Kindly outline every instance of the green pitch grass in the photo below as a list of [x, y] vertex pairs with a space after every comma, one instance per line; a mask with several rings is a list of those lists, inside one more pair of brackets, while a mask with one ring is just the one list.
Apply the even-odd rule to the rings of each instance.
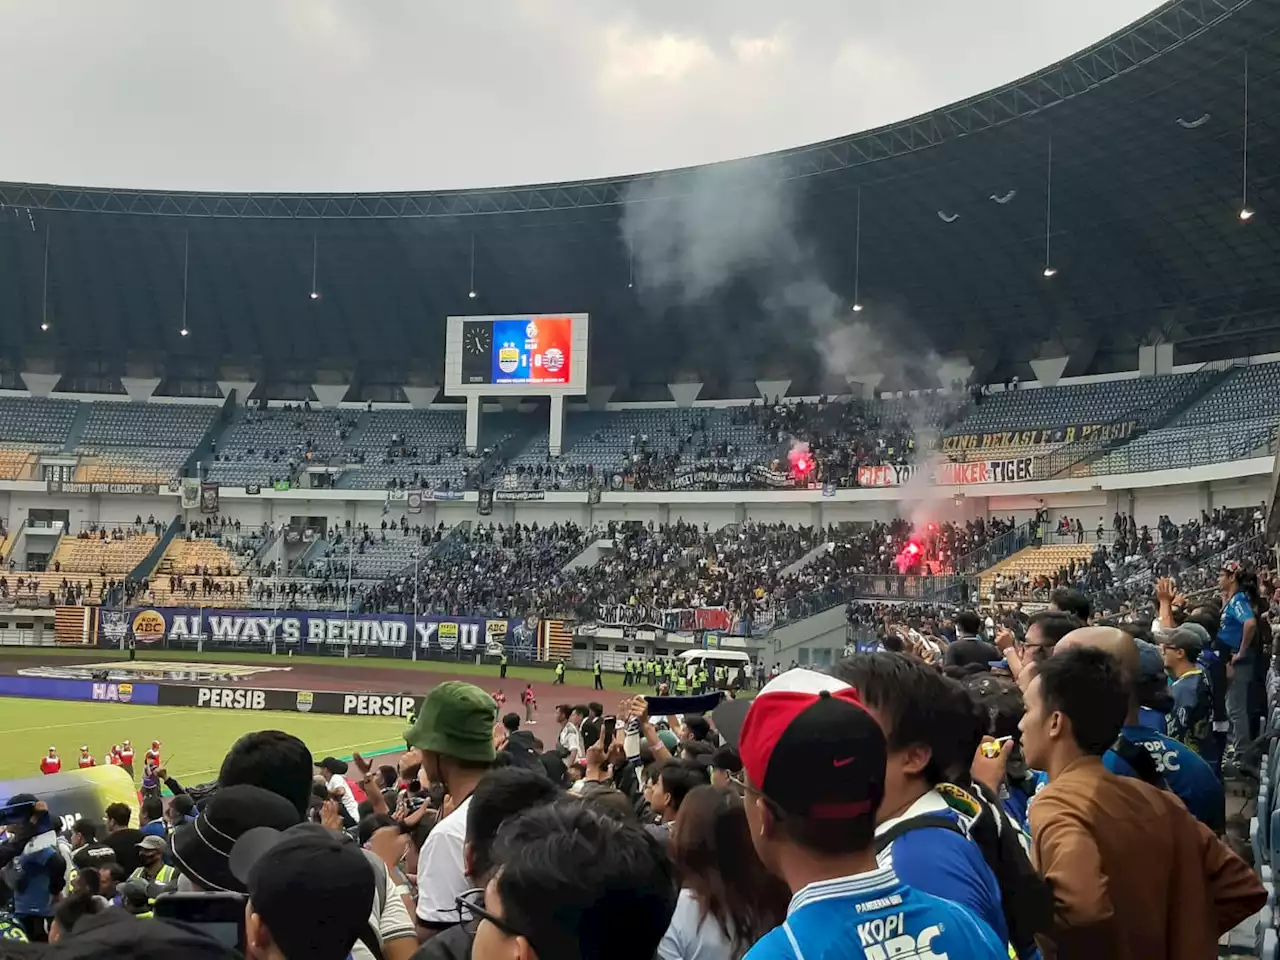
[[[372, 657], [295, 656], [291, 658], [264, 653], [236, 652], [198, 652], [181, 650], [141, 650], [137, 650], [137, 659], [192, 663], [205, 662], [288, 664], [311, 664], [332, 667], [344, 665], [410, 670], [421, 670], [444, 674], [498, 677], [499, 668], [495, 663], [476, 664], [472, 662], [421, 660], [417, 661]], [[91, 647], [42, 647], [0, 647], [0, 655], [6, 658], [28, 656], [44, 659], [64, 658], [77, 662], [89, 663], [98, 660], [117, 662], [128, 659], [128, 652]], [[508, 669], [508, 678], [549, 684], [554, 678], [554, 668], [511, 664]], [[592, 686], [592, 671], [566, 667], [566, 681], [567, 685]], [[612, 674], [617, 685], [620, 674]]]
[[316, 760], [328, 755], [347, 757], [353, 752], [370, 753], [403, 745], [404, 720], [395, 718], [368, 718], [253, 711], [216, 710], [101, 703], [77, 703], [0, 697], [0, 729], [5, 747], [0, 753], [0, 780], [39, 775], [39, 762], [51, 745], [56, 747], [66, 769], [75, 769], [80, 746], [85, 744], [100, 765], [112, 745], [129, 738], [136, 752], [135, 775], [141, 777], [141, 757], [154, 739], [162, 741], [162, 757], [169, 774], [184, 785], [214, 778], [229, 747], [243, 734], [264, 729], [280, 729], [299, 737], [307, 744]]

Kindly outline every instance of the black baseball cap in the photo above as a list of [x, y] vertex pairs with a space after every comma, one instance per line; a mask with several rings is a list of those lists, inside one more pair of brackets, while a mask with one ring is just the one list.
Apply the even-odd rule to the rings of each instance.
[[863, 706], [855, 690], [845, 682], [815, 671], [800, 668], [787, 671], [765, 685], [753, 701], [728, 700], [714, 710], [712, 717], [722, 736], [739, 752], [749, 783], [788, 815], [809, 819], [826, 820], [853, 819], [874, 814], [883, 799], [887, 748], [882, 728]]
[[231, 873], [230, 858], [236, 840], [255, 827], [268, 827], [282, 831], [299, 824], [300, 816], [293, 802], [263, 788], [246, 783], [220, 788], [206, 803], [203, 811], [195, 820], [178, 828], [172, 836], [172, 855], [178, 869], [205, 890], [247, 892], [246, 886]]
[[362, 850], [321, 826], [301, 823], [282, 832], [268, 827], [255, 827], [245, 832], [234, 844], [230, 858], [231, 873], [245, 885], [254, 912], [259, 915], [285, 956], [322, 960], [345, 960], [357, 940], [378, 942], [369, 924], [376, 893], [376, 874]]

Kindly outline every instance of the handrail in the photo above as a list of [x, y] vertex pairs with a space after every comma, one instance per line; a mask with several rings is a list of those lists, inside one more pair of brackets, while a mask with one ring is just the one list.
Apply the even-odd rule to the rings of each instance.
[[1038, 545], [1042, 542], [1044, 523], [1033, 520], [1025, 522], [966, 554], [955, 562], [954, 566], [956, 573], [977, 573], [987, 569], [1026, 547]]
[[128, 579], [139, 580], [150, 577], [160, 562], [172, 541], [183, 526], [183, 521], [181, 515], [176, 515], [148, 554], [128, 575]]

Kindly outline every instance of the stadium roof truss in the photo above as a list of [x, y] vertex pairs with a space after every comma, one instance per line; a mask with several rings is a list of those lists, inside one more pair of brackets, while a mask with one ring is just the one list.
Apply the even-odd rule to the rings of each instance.
[[[745, 160], [616, 178], [492, 189], [376, 194], [231, 194], [0, 184], [0, 319], [0, 353], [14, 364], [49, 354], [62, 372], [89, 357], [105, 370], [147, 353], [160, 355], [168, 370], [235, 361], [250, 379], [269, 380], [272, 368], [305, 372], [335, 362], [360, 382], [365, 369], [394, 382], [440, 376], [444, 318], [452, 314], [581, 311], [592, 313], [592, 384], [663, 384], [687, 377], [707, 383], [703, 396], [729, 396], [728, 384], [769, 377], [792, 380], [792, 393], [816, 392], [822, 350], [772, 313], [748, 280], [699, 303], [655, 304], [630, 287], [631, 257], [619, 225], [642, 187], [644, 200], [675, 203], [708, 184], [749, 190], [764, 175], [781, 182], [796, 199], [801, 231], [835, 297], [852, 303], [856, 260], [865, 322], [909, 334], [911, 353], [966, 358], [985, 377], [1029, 376], [1028, 360], [1070, 355], [1067, 375], [1134, 368], [1138, 345], [1173, 340], [1185, 360], [1273, 350], [1280, 313], [1280, 0], [1174, 0], [1087, 50], [996, 90], [875, 130]], [[1246, 227], [1235, 217], [1241, 203], [1244, 69], [1250, 78], [1248, 191], [1260, 214]], [[179, 337], [184, 251], [190, 247], [191, 337]], [[1050, 245], [1058, 277], [1041, 275]], [[310, 298], [318, 251], [320, 298]], [[50, 331], [38, 328], [45, 309], [55, 317]]]

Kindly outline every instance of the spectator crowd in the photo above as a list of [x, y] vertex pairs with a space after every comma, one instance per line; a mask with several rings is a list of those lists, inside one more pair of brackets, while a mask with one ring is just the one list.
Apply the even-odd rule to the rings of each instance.
[[[1156, 623], [1103, 622], [1080, 592], [1059, 589], [1045, 612], [988, 625], [973, 611], [905, 611], [906, 623], [882, 607], [851, 608], [851, 616], [880, 622], [877, 649], [850, 652], [826, 674], [799, 667], [774, 674], [756, 696], [626, 697], [609, 714], [601, 703], [557, 707], [557, 729], [538, 730], [471, 683], [447, 681], [428, 691], [404, 732], [405, 751], [394, 766], [316, 755], [289, 733], [266, 730], [233, 743], [212, 783], [183, 784], [158, 770], [174, 799], [144, 799], [137, 828], [126, 803], [107, 806], [103, 823], [82, 817], [65, 830], [38, 792], [11, 796], [0, 813], [1, 957], [182, 957], [278, 960], [554, 958], [558, 960], [766, 960], [803, 957], [1110, 958], [1190, 960], [1217, 955], [1219, 938], [1260, 909], [1268, 896], [1253, 870], [1229, 847], [1223, 778], [1245, 765], [1263, 706], [1244, 696], [1271, 662], [1269, 593], [1252, 570], [1233, 561], [1221, 566], [1217, 594], [1201, 607], [1179, 602], [1167, 580], [1158, 580]], [[1161, 692], [1169, 703], [1160, 724], [1143, 711]]]

